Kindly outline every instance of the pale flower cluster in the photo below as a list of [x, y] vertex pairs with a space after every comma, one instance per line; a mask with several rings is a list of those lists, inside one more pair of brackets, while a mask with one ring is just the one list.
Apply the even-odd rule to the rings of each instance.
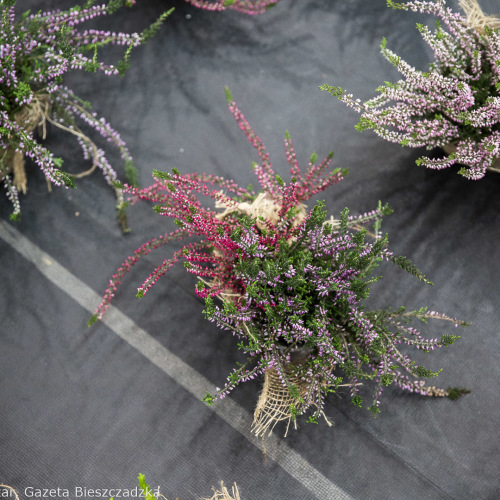
[[500, 155], [500, 30], [487, 27], [482, 34], [469, 25], [466, 18], [447, 7], [445, 0], [432, 0], [401, 3], [387, 2], [394, 8], [432, 14], [440, 18], [433, 33], [428, 27], [416, 25], [420, 32], [433, 51], [434, 61], [427, 72], [417, 70], [388, 49], [384, 38], [381, 47], [382, 53], [398, 70], [404, 78], [394, 83], [387, 82], [378, 88], [379, 95], [363, 103], [339, 87], [324, 85], [320, 88], [327, 91], [362, 115], [357, 130], [371, 129], [385, 140], [411, 147], [425, 147], [429, 149], [451, 145], [455, 151], [443, 158], [431, 158], [424, 156], [418, 159], [417, 163], [433, 169], [441, 169], [456, 164], [465, 165], [459, 172], [469, 179], [480, 179]]

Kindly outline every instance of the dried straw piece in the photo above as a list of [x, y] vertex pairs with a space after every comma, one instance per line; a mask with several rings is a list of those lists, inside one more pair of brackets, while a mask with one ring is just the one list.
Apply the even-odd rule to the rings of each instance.
[[27, 178], [26, 174], [25, 167], [24, 155], [18, 151], [14, 151], [12, 157], [13, 183], [17, 190], [23, 192], [23, 194], [26, 194], [27, 188]]
[[459, 0], [459, 5], [463, 10], [467, 17], [467, 24], [479, 33], [483, 35], [485, 34], [485, 27], [487, 26], [492, 29], [500, 29], [500, 19], [496, 16], [489, 16], [485, 15], [478, 3], [478, 0]]
[[[13, 493], [15, 496], [16, 500], [20, 500], [18, 495], [15, 489], [12, 487], [5, 484], [0, 484], [0, 488], [6, 488], [13, 492]], [[9, 498], [13, 496], [10, 493], [9, 492]]]
[[[256, 225], [258, 229], [267, 231], [268, 227], [265, 221], [269, 221], [272, 225], [276, 225], [279, 220], [279, 213], [282, 207], [274, 202], [274, 200], [270, 199], [266, 193], [262, 192], [250, 203], [246, 202], [237, 203], [234, 207], [227, 207], [221, 202], [216, 202], [216, 208], [226, 208], [223, 212], [217, 214], [217, 218], [222, 220], [228, 215], [234, 212], [240, 212], [253, 217], [257, 218]], [[297, 227], [303, 221], [306, 216], [306, 205], [300, 204], [296, 206], [299, 210], [293, 222], [293, 227]], [[264, 221], [259, 218], [263, 217]]]
[[221, 480], [221, 490], [216, 490], [214, 487], [212, 488], [214, 492], [213, 496], [209, 498], [201, 499], [202, 500], [241, 500], [238, 489], [238, 488], [235, 482], [233, 486], [230, 493], [226, 487], [225, 487], [223, 482]]

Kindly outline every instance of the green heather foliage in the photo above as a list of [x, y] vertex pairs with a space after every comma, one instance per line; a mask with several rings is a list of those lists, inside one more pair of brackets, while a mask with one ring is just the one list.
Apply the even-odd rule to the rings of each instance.
[[[159, 500], [160, 493], [159, 492], [159, 486], [155, 489], [151, 488], [146, 482], [145, 475], [141, 473], [138, 476], [138, 486], [140, 494], [137, 498], [143, 498], [146, 500]], [[113, 496], [110, 500], [114, 500]]]
[[146, 483], [144, 474], [140, 474], [138, 475], [138, 479], [139, 487], [141, 488], [143, 495], [146, 500], [158, 500], [156, 496], [153, 494], [154, 492], [153, 488], [152, 488]]

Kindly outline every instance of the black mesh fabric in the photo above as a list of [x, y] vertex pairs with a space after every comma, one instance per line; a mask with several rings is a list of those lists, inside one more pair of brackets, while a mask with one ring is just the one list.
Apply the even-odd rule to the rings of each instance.
[[[456, 168], [432, 172], [414, 164], [423, 152], [385, 142], [372, 133], [354, 130], [359, 115], [317, 88], [324, 82], [342, 87], [363, 100], [375, 95], [377, 85], [398, 79], [397, 71], [380, 55], [379, 44], [384, 35], [393, 51], [422, 70], [431, 57], [414, 24], [434, 21], [425, 16], [389, 9], [382, 0], [283, 0], [263, 16], [246, 16], [230, 10], [221, 13], [202, 11], [182, 1], [139, 0], [134, 8], [121, 10], [92, 24], [113, 31], [140, 31], [171, 5], [175, 11], [149, 44], [132, 51], [131, 68], [123, 78], [73, 72], [65, 82], [120, 132], [137, 164], [142, 186], [150, 183], [152, 169], [215, 173], [233, 179], [242, 186], [255, 181], [250, 164], [259, 159], [227, 109], [223, 86], [227, 85], [244, 114], [266, 145], [277, 174], [289, 179], [283, 144], [285, 130], [290, 131], [300, 165], [305, 166], [313, 150], [321, 157], [334, 150], [334, 166], [350, 169], [347, 178], [321, 195], [332, 215], [348, 206], [354, 215], [374, 209], [380, 199], [396, 211], [382, 223], [394, 253], [407, 256], [436, 284], [430, 288], [389, 265], [380, 266], [384, 279], [374, 286], [370, 302], [374, 307], [407, 305], [411, 309], [423, 306], [472, 322], [454, 346], [431, 353], [425, 360], [429, 367], [443, 370], [435, 385], [468, 387], [472, 392], [458, 401], [426, 398], [389, 388], [382, 396], [381, 414], [374, 420], [367, 410], [354, 408], [348, 397], [331, 396], [324, 410], [335, 426], [305, 424], [305, 420], [283, 440], [279, 425], [266, 462], [258, 438], [251, 438], [248, 431], [262, 381], [243, 384], [230, 397], [241, 411], [234, 426], [223, 417], [227, 404], [218, 412], [202, 403], [188, 385], [192, 373], [202, 374], [210, 383], [221, 387], [235, 362], [241, 360], [234, 337], [202, 319], [203, 304], [193, 293], [195, 279], [180, 266], [170, 271], [141, 301], [135, 298], [136, 288], [176, 245], [148, 255], [124, 281], [113, 305], [160, 346], [149, 358], [117, 334], [112, 324], [99, 323], [88, 329], [86, 323], [96, 302], [85, 307], [85, 290], [102, 294], [113, 271], [140, 243], [172, 229], [172, 223], [140, 203], [128, 210], [131, 233], [123, 236], [115, 218], [115, 196], [98, 172], [79, 181], [76, 190], [55, 189], [49, 193], [41, 173], [30, 164], [28, 193], [21, 197], [22, 221], [8, 223], [9, 201], [0, 196], [1, 347], [0, 352], [0, 482], [15, 487], [23, 500], [37, 488], [67, 489], [71, 498], [92, 498], [88, 490], [135, 487], [138, 472], [170, 499], [188, 500], [210, 495], [211, 486], [237, 482], [242, 499], [494, 499], [500, 497], [498, 412], [499, 346], [500, 220], [500, 174], [490, 173], [481, 181], [468, 181], [456, 174]], [[65, 159], [66, 170], [77, 173], [88, 168], [72, 138], [50, 126], [47, 145]], [[171, 375], [150, 360], [164, 349], [191, 369]], [[17, 11], [71, 7], [71, 1], [18, 1]], [[434, 337], [453, 332], [436, 322], [425, 331]], [[77, 278], [73, 284], [61, 270], [58, 281], [47, 278], [54, 269], [61, 269]], [[496, 0], [483, 0], [484, 11], [499, 13]], [[119, 158], [111, 153], [112, 162], [124, 179]], [[111, 60], [119, 51], [102, 49]]]

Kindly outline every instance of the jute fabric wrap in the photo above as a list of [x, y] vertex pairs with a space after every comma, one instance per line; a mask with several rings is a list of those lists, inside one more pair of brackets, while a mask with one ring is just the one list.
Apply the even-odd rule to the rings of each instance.
[[[277, 423], [282, 422], [286, 422], [286, 435], [293, 417], [290, 408], [293, 404], [298, 411], [301, 405], [297, 405], [297, 400], [290, 393], [288, 389], [282, 382], [276, 370], [274, 369], [268, 369], [265, 373], [264, 385], [258, 400], [254, 414], [254, 419], [252, 425], [252, 431], [257, 436], [264, 436], [272, 432]], [[302, 397], [306, 395], [308, 387], [308, 382], [296, 377], [289, 377], [290, 383], [295, 385]], [[296, 422], [294, 419], [294, 428], [296, 428]]]

